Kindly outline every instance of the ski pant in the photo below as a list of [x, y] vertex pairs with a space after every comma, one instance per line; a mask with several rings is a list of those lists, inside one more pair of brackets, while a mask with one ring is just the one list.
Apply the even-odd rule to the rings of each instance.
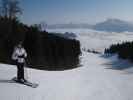
[[24, 79], [24, 63], [17, 63], [17, 78], [18, 80], [23, 79]]

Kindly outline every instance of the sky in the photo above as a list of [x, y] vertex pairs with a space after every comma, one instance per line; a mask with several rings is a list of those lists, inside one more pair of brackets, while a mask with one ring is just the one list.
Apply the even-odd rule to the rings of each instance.
[[132, 21], [133, 23], [133, 0], [21, 0], [20, 5], [23, 10], [23, 14], [21, 17], [21, 19], [24, 23], [29, 24], [37, 24], [43, 22], [44, 22], [48, 24], [53, 24], [70, 23], [82, 23], [95, 24], [95, 23], [103, 21], [109, 18], [114, 18], [121, 19], [127, 21]]

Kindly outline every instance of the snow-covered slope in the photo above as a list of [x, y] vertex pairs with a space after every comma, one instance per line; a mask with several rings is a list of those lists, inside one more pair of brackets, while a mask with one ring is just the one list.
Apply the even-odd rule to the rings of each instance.
[[84, 52], [83, 51], [83, 55], [81, 57], [81, 63], [83, 66], [79, 68], [71, 70], [63, 71], [43, 71], [31, 69], [28, 69], [28, 76], [30, 81], [39, 83], [39, 87], [34, 89], [29, 87], [18, 84], [12, 83], [7, 83], [2, 81], [4, 80], [8, 80], [15, 76], [16, 74], [16, 67], [9, 65], [0, 64], [0, 100], [132, 100], [133, 98], [133, 94], [132, 96], [133, 90], [133, 74], [123, 71], [108, 69], [107, 63], [110, 63], [110, 59], [106, 60], [105, 58], [100, 57], [100, 55], [96, 55]]

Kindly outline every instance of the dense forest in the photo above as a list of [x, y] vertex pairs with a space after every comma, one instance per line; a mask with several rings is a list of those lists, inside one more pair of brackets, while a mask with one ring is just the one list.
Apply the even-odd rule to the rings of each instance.
[[120, 44], [115, 44], [111, 45], [108, 49], [105, 49], [105, 54], [118, 54], [119, 57], [123, 59], [128, 59], [132, 61], [133, 61], [133, 42], [124, 42]]
[[[65, 69], [62, 67], [66, 65], [70, 65], [72, 66], [67, 66], [66, 69], [70, 69], [67, 67], [74, 67], [74, 65], [78, 63], [78, 58], [81, 52], [80, 49], [80, 45], [79, 41], [73, 39], [69, 39], [57, 36], [55, 34], [51, 34], [45, 31], [40, 31], [38, 27], [36, 25], [30, 26], [28, 26], [20, 22], [16, 19], [12, 19], [1, 17], [0, 18], [0, 60], [1, 62], [12, 63], [11, 58], [14, 46], [20, 41], [23, 41], [23, 44], [25, 48], [28, 53], [28, 60], [27, 60], [30, 67], [35, 67], [36, 69], [37, 65], [39, 69], [44, 69], [47, 67], [48, 71], [50, 69], [56, 70], [58, 66], [60, 70], [61, 69]], [[45, 68], [42, 68], [42, 66], [45, 66]], [[72, 63], [69, 63], [70, 62]]]
[[70, 69], [78, 66], [79, 62], [79, 56], [81, 52], [80, 49], [80, 42], [74, 39], [70, 39], [53, 34], [51, 34], [40, 28], [42, 28], [41, 24], [30, 25], [30, 26], [25, 24], [21, 22], [20, 17], [23, 12], [19, 4], [20, 4], [20, 1], [18, 0], [1, 0], [0, 9], [0, 62], [14, 64], [11, 59], [11, 57], [14, 47], [15, 46], [21, 41], [23, 41], [23, 45], [26, 50], [28, 54], [27, 62], [27, 66], [29, 67], [46, 70], [59, 70]]

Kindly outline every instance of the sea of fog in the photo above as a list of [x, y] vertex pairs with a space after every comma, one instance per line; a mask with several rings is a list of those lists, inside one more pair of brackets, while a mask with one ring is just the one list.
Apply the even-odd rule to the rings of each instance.
[[124, 42], [129, 41], [133, 41], [133, 32], [123, 32], [121, 33], [111, 32], [97, 31], [89, 29], [47, 29], [48, 32], [57, 33], [62, 33], [62, 34], [66, 32], [75, 33], [77, 37], [76, 39], [80, 41], [81, 45], [81, 49], [83, 48], [87, 50], [88, 49], [92, 50], [96, 50], [100, 52], [104, 52], [104, 49], [109, 47], [111, 44], [115, 44]]

